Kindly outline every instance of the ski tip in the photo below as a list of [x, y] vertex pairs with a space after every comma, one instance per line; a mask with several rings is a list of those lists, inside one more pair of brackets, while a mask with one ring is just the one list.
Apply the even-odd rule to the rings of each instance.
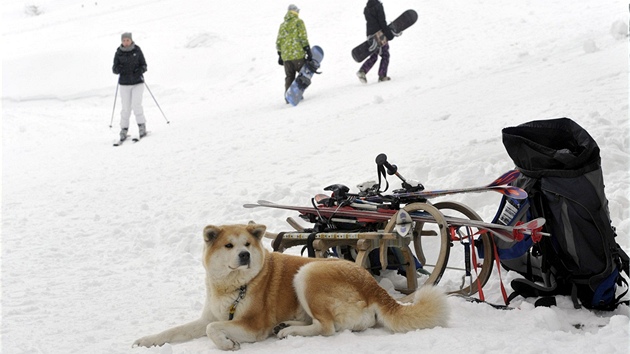
[[491, 183], [487, 186], [497, 186], [509, 184], [515, 180], [521, 175], [520, 171], [516, 170], [511, 170], [506, 172], [496, 179]]
[[546, 219], [542, 217], [540, 217], [535, 219], [534, 219], [524, 224], [526, 228], [537, 228], [541, 227], [546, 223]]
[[262, 206], [259, 204], [253, 204], [249, 203], [251, 204], [243, 204], [243, 207], [246, 208], [254, 208]]
[[394, 228], [399, 235], [403, 237], [407, 237], [412, 229], [412, 219], [409, 213], [405, 209], [400, 209], [396, 214], [396, 224]]
[[506, 196], [510, 198], [520, 200], [525, 199], [529, 196], [528, 195], [526, 191], [518, 187], [510, 186], [496, 190], [498, 191]]
[[319, 193], [314, 196], [314, 200], [319, 204], [323, 201], [324, 201], [331, 198], [329, 197], [331, 196], [324, 194]]
[[150, 131], [146, 131], [145, 135], [141, 137], [139, 136], [135, 136], [132, 138], [132, 142], [136, 143], [140, 141], [146, 137], [150, 134]]

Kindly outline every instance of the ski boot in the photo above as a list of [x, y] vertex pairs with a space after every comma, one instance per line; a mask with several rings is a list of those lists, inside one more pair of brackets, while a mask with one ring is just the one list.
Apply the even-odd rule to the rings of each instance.
[[143, 124], [138, 124], [139, 130], [139, 137], [141, 138], [145, 136], [146, 136], [147, 132], [146, 131], [146, 127], [145, 123], [141, 123]]
[[126, 140], [128, 131], [128, 128], [122, 128], [120, 132], [120, 140], [121, 142]]
[[380, 82], [389, 81], [391, 80], [391, 78], [387, 76], [383, 76], [379, 77], [378, 81]]
[[367, 84], [367, 82], [366, 73], [361, 70], [356, 73], [356, 74], [359, 79], [361, 83], [366, 84]]

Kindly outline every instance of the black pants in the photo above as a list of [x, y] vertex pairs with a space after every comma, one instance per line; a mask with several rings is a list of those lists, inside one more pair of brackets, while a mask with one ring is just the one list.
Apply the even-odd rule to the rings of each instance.
[[296, 78], [296, 74], [300, 71], [302, 67], [305, 63], [305, 59], [300, 59], [296, 60], [290, 60], [284, 61], [285, 76], [285, 93]]

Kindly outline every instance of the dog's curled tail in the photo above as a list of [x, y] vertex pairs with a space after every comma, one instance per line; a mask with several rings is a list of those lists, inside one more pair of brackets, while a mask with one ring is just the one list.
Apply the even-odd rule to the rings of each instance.
[[397, 306], [380, 307], [380, 319], [385, 327], [394, 332], [407, 332], [412, 330], [438, 327], [446, 327], [449, 319], [449, 310], [445, 293], [439, 288], [431, 286], [424, 286], [415, 292], [414, 302], [411, 304], [403, 304], [397, 302]]

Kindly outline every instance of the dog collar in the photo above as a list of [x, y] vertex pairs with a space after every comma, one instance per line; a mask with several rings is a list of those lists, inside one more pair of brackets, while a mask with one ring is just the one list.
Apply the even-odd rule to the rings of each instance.
[[240, 302], [245, 296], [247, 288], [247, 287], [248, 286], [244, 285], [239, 288], [239, 293], [237, 297], [229, 309], [229, 320], [233, 320], [235, 312], [237, 306]]

